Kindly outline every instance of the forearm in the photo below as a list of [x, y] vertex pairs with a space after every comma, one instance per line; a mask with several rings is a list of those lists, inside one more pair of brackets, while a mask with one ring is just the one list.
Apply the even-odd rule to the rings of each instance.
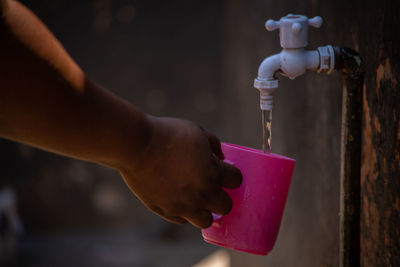
[[[0, 29], [0, 136], [61, 154], [118, 168], [118, 164], [122, 164], [120, 159], [140, 157], [140, 151], [143, 151], [150, 137], [151, 128], [145, 115], [123, 100], [89, 81], [81, 70], [47, 29], [33, 14], [19, 3], [12, 1], [3, 1], [4, 15], [4, 21]], [[131, 148], [125, 145], [130, 144]]]
[[167, 220], [177, 223], [189, 222], [200, 228], [207, 228], [213, 221], [212, 212], [223, 215], [228, 213], [233, 203], [223, 188], [235, 188], [241, 184], [241, 172], [233, 166], [222, 161], [223, 156], [219, 139], [192, 122], [173, 118], [155, 118], [145, 115], [126, 102], [107, 91], [90, 82], [82, 71], [42, 23], [28, 10], [16, 2], [9, 0], [0, 0], [0, 136], [61, 154], [106, 165], [119, 170], [126, 183], [148, 208]]

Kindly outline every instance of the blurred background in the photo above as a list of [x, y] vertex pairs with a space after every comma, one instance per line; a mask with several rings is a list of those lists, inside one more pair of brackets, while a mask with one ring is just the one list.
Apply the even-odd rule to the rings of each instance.
[[[199, 230], [189, 225], [179, 226], [167, 223], [146, 209], [130, 192], [116, 172], [107, 168], [59, 156], [5, 140], [0, 140], [0, 195], [5, 207], [1, 217], [1, 266], [197, 266], [337, 266], [339, 261], [339, 182], [342, 85], [339, 72], [329, 76], [312, 72], [293, 80], [280, 77], [280, 87], [276, 92], [272, 128], [272, 151], [297, 159], [297, 163], [279, 236], [274, 250], [266, 257], [225, 250], [205, 243]], [[193, 120], [218, 136], [224, 141], [261, 149], [261, 114], [259, 110], [259, 95], [252, 85], [260, 63], [265, 57], [280, 52], [278, 32], [269, 33], [263, 28], [267, 18], [277, 19], [289, 13], [323, 17], [324, 23], [321, 29], [310, 29], [309, 50], [327, 44], [349, 46], [371, 56], [369, 72], [373, 75], [379, 62], [377, 49], [390, 38], [378, 30], [383, 26], [367, 19], [376, 15], [381, 19], [395, 1], [319, 1], [219, 0], [167, 1], [157, 0], [99, 0], [77, 1], [55, 0], [22, 1], [41, 18], [92, 80], [121, 96], [146, 112], [160, 116], [173, 116]], [[363, 27], [370, 27], [372, 36], [362, 35]], [[220, 265], [212, 265], [210, 258], [220, 260]], [[375, 75], [367, 81], [375, 87]], [[370, 16], [360, 14], [367, 9]], [[389, 16], [388, 23], [397, 19]]]

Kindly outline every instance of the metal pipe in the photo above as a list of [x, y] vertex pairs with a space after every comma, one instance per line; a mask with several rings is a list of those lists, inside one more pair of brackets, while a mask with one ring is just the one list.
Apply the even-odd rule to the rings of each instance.
[[334, 47], [335, 61], [335, 70], [342, 71], [343, 87], [342, 116], [341, 155], [341, 165], [340, 180], [341, 184], [340, 195], [340, 267], [356, 267], [360, 266], [360, 172], [361, 168], [362, 112], [362, 101], [363, 87], [365, 75], [365, 69], [363, 61], [358, 53], [350, 48], [340, 47]]

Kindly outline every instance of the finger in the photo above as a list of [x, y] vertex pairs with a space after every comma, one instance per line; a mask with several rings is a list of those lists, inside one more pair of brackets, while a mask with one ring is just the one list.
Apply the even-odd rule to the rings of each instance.
[[224, 215], [228, 214], [231, 210], [233, 205], [232, 201], [228, 194], [223, 190], [219, 189], [210, 199], [207, 206], [208, 209], [215, 214]]
[[201, 210], [203, 211], [198, 211], [190, 214], [186, 216], [184, 216], [185, 221], [186, 220], [194, 226], [201, 229], [206, 228], [208, 228], [213, 222], [213, 218], [210, 212], [205, 210]]
[[221, 144], [221, 143], [218, 137], [217, 137], [213, 134], [206, 132], [207, 136], [208, 136], [208, 140], [211, 147], [212, 152], [220, 159], [222, 160], [224, 159], [224, 155], [222, 151]]
[[185, 219], [178, 216], [174, 216], [166, 215], [166, 214], [160, 207], [153, 205], [146, 205], [147, 207], [159, 216], [168, 221], [172, 223], [180, 224], [184, 224], [188, 222]]
[[220, 180], [221, 184], [222, 187], [227, 188], [236, 188], [240, 186], [242, 182], [242, 175], [239, 169], [232, 165], [224, 162], [220, 160], [219, 167], [219, 175], [218, 179]]
[[169, 222], [177, 224], [184, 224], [188, 222], [188, 221], [180, 217], [174, 216], [170, 216], [162, 215], [161, 217]]

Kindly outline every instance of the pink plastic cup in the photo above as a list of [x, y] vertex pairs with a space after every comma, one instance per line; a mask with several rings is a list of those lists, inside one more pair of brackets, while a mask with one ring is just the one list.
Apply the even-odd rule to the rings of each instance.
[[261, 255], [267, 255], [272, 250], [278, 234], [281, 221], [295, 163], [295, 160], [286, 157], [271, 153], [265, 154], [260, 150], [240, 146], [231, 144], [223, 143], [222, 148], [225, 157], [225, 161], [232, 164], [241, 170], [243, 178], [242, 185], [236, 189], [225, 189], [233, 201], [233, 207], [230, 213], [224, 216], [214, 216], [214, 222], [208, 229], [202, 229], [202, 234], [205, 241], [216, 245], [249, 253]]

